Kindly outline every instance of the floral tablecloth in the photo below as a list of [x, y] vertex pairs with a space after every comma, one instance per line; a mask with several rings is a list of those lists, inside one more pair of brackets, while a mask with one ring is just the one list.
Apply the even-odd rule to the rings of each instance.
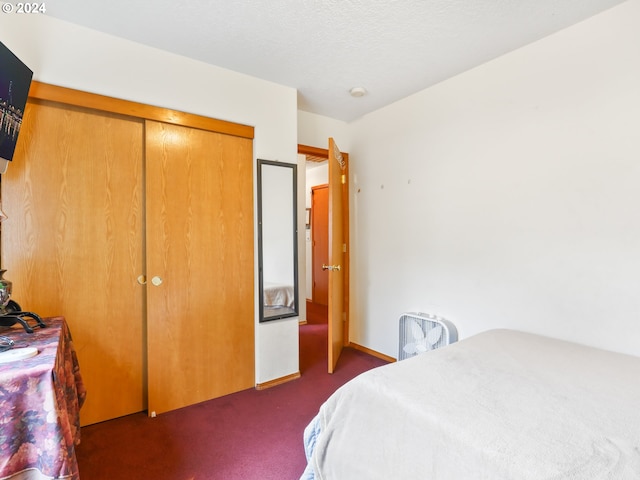
[[75, 480], [79, 478], [75, 447], [80, 441], [79, 411], [86, 395], [69, 329], [63, 317], [44, 318], [47, 328], [35, 328], [33, 334], [26, 333], [19, 325], [9, 328], [0, 329], [0, 335], [9, 336], [15, 343], [14, 348], [35, 347], [39, 350], [37, 356], [7, 363], [0, 363], [0, 479], [68, 479]]

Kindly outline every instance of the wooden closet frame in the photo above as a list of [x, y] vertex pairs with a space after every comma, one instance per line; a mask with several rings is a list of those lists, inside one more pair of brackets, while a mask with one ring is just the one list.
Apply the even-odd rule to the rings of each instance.
[[[203, 132], [210, 132], [236, 138], [248, 143], [254, 139], [254, 127], [211, 118], [203, 116], [111, 97], [33, 81], [29, 93], [29, 99], [32, 104], [37, 104], [50, 102], [63, 107], [77, 108], [91, 110], [95, 112], [121, 116], [136, 121], [157, 123], [179, 127], [184, 127]], [[147, 396], [148, 385], [143, 385], [143, 396]], [[252, 150], [246, 152], [246, 156], [253, 155]], [[255, 373], [251, 381], [255, 381]], [[30, 115], [27, 108], [26, 116]], [[147, 367], [143, 364], [143, 369]], [[108, 419], [104, 418], [97, 421]], [[96, 422], [92, 421], [87, 424]]]
[[211, 118], [203, 116], [116, 98], [33, 81], [29, 93], [29, 98], [34, 99], [51, 101], [80, 107], [84, 107], [117, 114], [206, 130], [250, 139], [254, 139], [254, 127]]

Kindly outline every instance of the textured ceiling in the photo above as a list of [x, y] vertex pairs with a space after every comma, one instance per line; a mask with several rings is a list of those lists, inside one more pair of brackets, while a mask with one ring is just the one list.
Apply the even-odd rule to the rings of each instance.
[[[578, 22], [622, 2], [617, 0], [110, 0], [57, 0], [47, 4], [47, 14], [80, 25], [297, 89], [299, 109], [346, 121], [352, 120], [478, 65]], [[360, 98], [350, 97], [349, 90], [355, 86], [365, 87], [368, 93]]]

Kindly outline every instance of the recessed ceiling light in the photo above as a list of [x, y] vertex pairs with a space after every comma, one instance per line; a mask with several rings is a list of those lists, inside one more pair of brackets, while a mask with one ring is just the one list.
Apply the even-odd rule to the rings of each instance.
[[363, 87], [353, 87], [349, 92], [351, 96], [356, 97], [360, 97], [364, 96], [367, 92], [365, 88]]

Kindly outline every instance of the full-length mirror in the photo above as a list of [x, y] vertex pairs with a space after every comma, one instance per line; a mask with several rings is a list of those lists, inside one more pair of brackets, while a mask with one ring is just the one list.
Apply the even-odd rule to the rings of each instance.
[[260, 322], [275, 320], [299, 315], [298, 282], [297, 217], [297, 165], [258, 159], [257, 168], [258, 194], [259, 299]]

